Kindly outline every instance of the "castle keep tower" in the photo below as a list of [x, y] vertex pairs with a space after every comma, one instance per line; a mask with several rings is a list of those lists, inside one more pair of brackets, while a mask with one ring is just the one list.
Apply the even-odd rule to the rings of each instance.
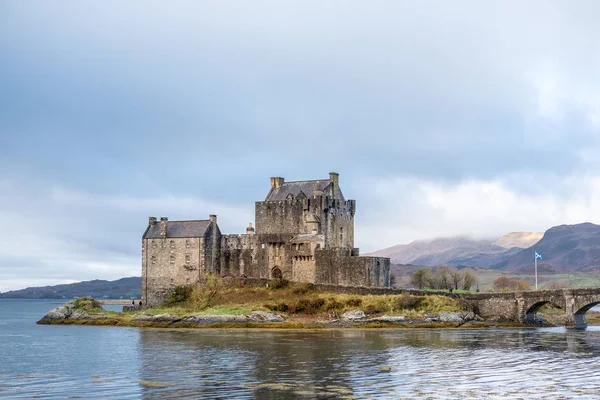
[[390, 276], [389, 258], [373, 257], [359, 257], [359, 250], [354, 247], [354, 218], [356, 207], [356, 200], [345, 200], [339, 184], [339, 174], [331, 172], [328, 179], [286, 182], [283, 177], [270, 177], [270, 189], [264, 201], [255, 202], [255, 227], [250, 223], [244, 235], [222, 235], [217, 225], [216, 216], [211, 215], [209, 220], [197, 221], [169, 221], [165, 217], [158, 223], [152, 216], [143, 238], [142, 284], [143, 302], [150, 306], [158, 305], [166, 299], [174, 286], [197, 282], [204, 272], [208, 272], [226, 276], [271, 279], [281, 278], [296, 281], [332, 285], [376, 287], [388, 287]]

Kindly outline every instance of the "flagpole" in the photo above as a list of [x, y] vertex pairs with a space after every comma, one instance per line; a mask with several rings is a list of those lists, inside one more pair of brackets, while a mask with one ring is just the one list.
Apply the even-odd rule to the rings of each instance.
[[537, 252], [534, 256], [535, 274], [535, 289], [538, 290], [538, 286], [537, 269]]

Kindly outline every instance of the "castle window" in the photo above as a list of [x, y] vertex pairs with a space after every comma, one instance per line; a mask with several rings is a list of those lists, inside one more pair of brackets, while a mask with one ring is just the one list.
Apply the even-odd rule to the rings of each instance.
[[175, 243], [172, 239], [170, 242], [170, 248], [173, 249], [175, 248]]
[[190, 255], [186, 255], [185, 258], [186, 263], [188, 263], [188, 265], [191, 261], [191, 257]]
[[173, 256], [170, 256], [170, 264], [174, 264], [175, 262], [175, 256], [171, 255]]
[[156, 248], [156, 242], [153, 241], [152, 243], [152, 247], [153, 249]]
[[189, 248], [191, 247], [190, 240], [188, 239], [186, 239], [186, 247]]
[[156, 256], [152, 256], [151, 259], [151, 263], [154, 264], [156, 263]]

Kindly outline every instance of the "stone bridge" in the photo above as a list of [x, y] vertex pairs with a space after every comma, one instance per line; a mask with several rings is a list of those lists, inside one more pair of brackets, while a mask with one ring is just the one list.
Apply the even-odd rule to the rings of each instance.
[[499, 318], [524, 323], [535, 323], [536, 312], [545, 304], [551, 304], [564, 310], [566, 318], [566, 327], [585, 328], [587, 324], [585, 313], [594, 306], [600, 304], [600, 288], [592, 289], [571, 289], [528, 291], [515, 293], [492, 293], [469, 295], [461, 295], [461, 297], [474, 307], [476, 312], [484, 318]]

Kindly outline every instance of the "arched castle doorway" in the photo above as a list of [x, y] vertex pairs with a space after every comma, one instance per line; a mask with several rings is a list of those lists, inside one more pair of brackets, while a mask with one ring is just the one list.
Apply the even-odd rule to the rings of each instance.
[[282, 279], [282, 272], [278, 267], [274, 267], [271, 271], [271, 275], [272, 279]]

